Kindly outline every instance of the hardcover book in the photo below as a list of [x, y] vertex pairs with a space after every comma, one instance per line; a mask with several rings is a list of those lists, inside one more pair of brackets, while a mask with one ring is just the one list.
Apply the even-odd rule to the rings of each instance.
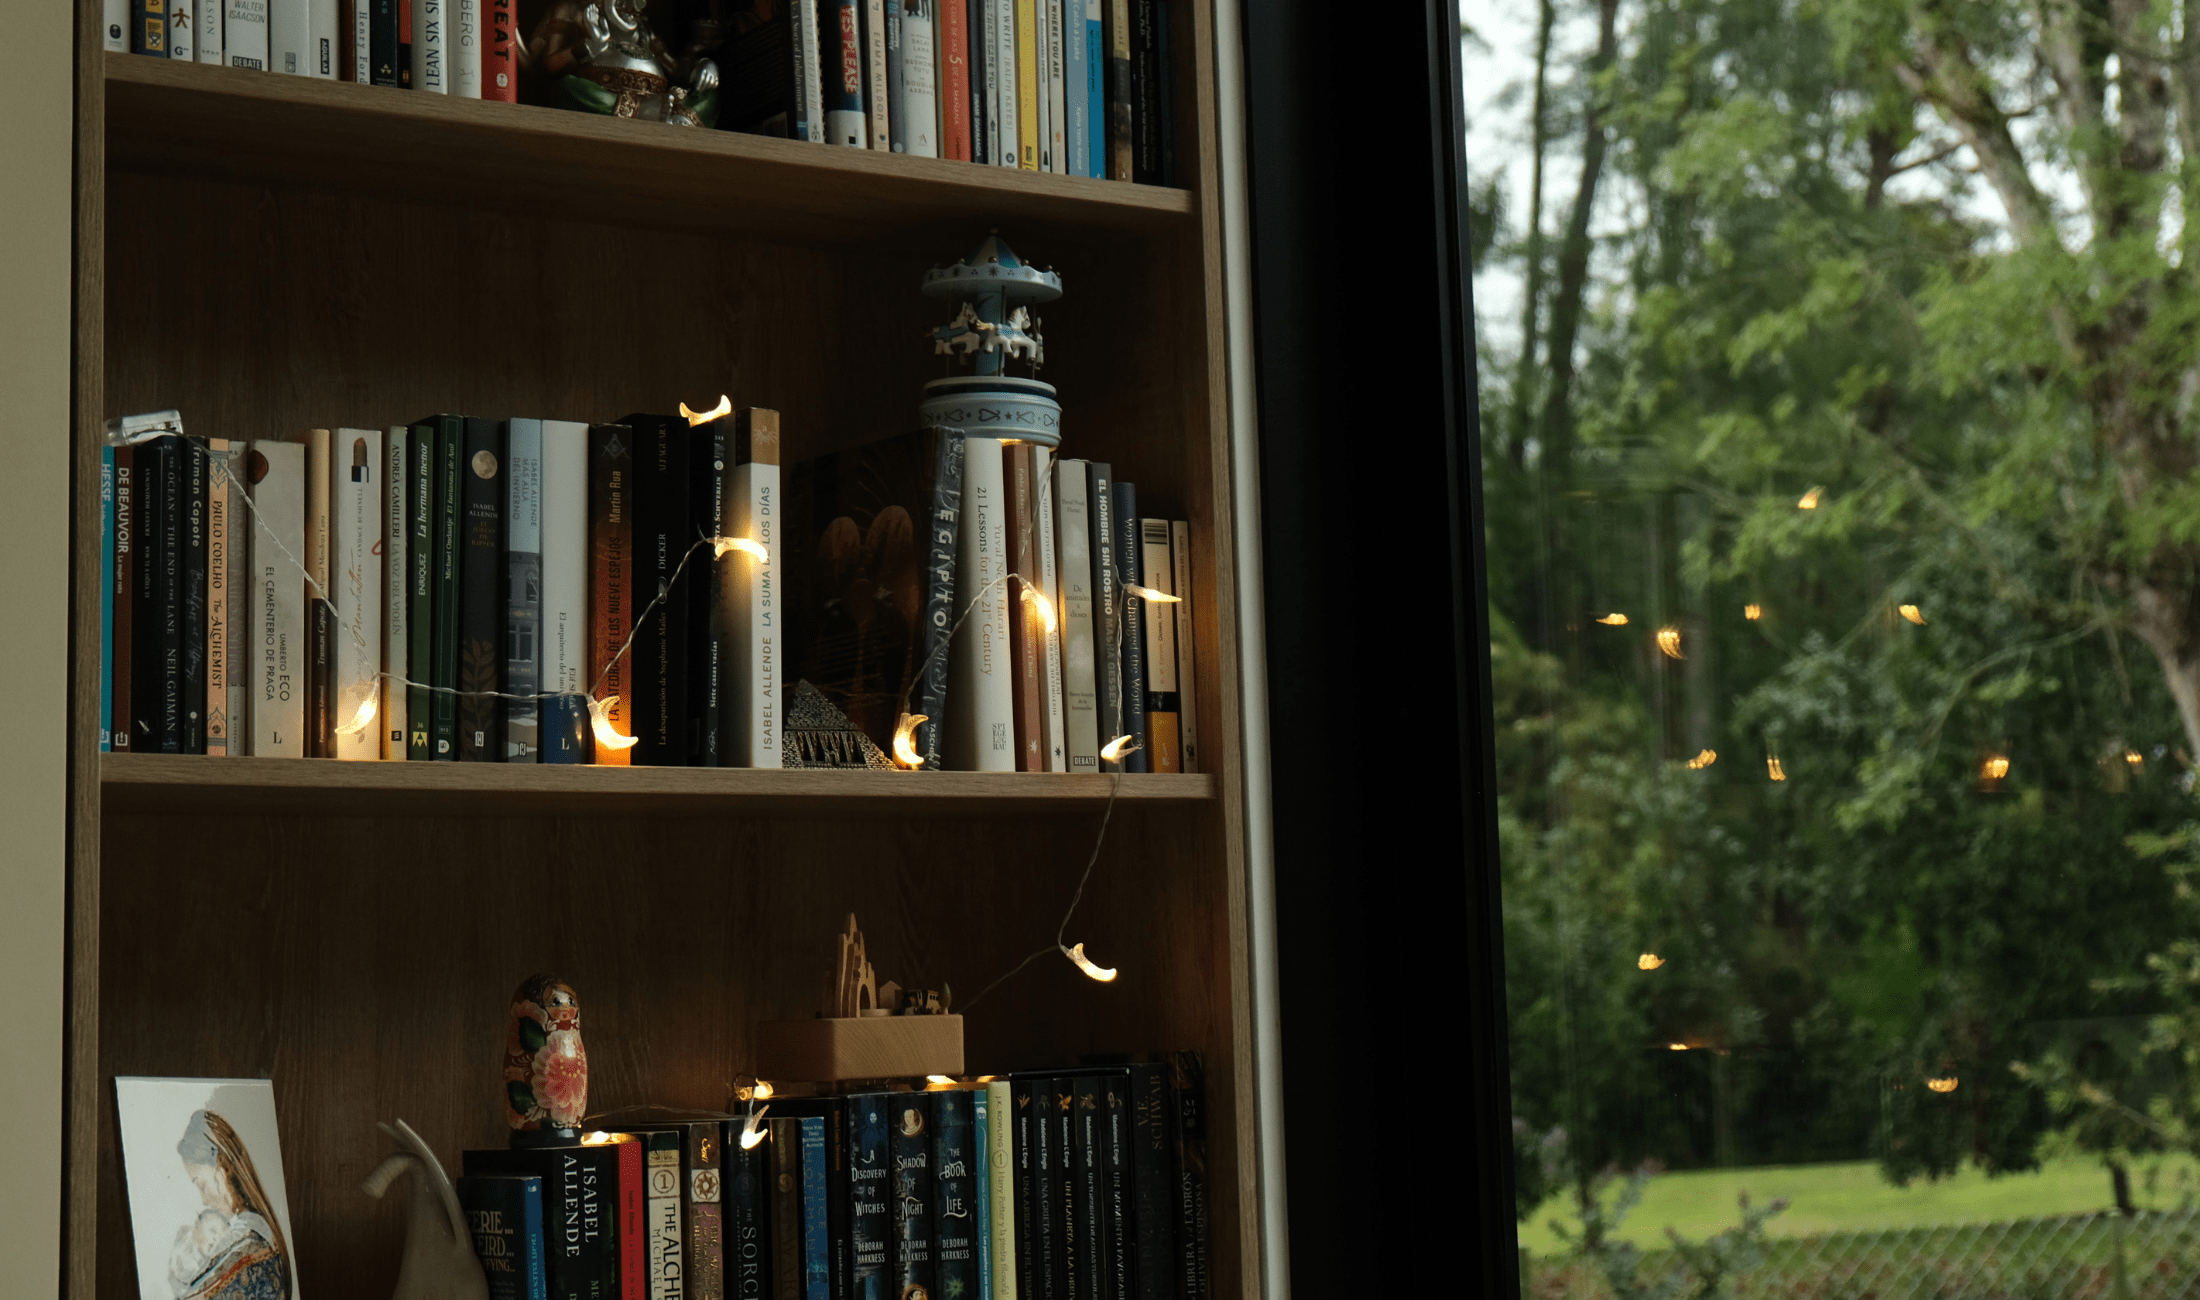
[[977, 1181], [982, 1167], [974, 1146], [974, 1099], [982, 1099], [982, 1092], [949, 1090], [925, 1094], [933, 1107], [932, 1168], [935, 1184], [929, 1195], [933, 1211], [933, 1265], [936, 1295], [974, 1297], [980, 1294], [978, 1237], [985, 1210]]
[[504, 689], [512, 698], [503, 701], [504, 744], [501, 758], [510, 763], [538, 762], [540, 705], [533, 697], [541, 688], [542, 555], [542, 421], [522, 418], [506, 422], [505, 580]]
[[892, 1176], [890, 1282], [893, 1293], [900, 1296], [931, 1295], [935, 1268], [932, 1257], [934, 1173], [931, 1161], [933, 1143], [932, 1122], [934, 1094], [925, 1092], [892, 1094], [888, 1111], [891, 1139]]
[[332, 463], [330, 578], [333, 610], [332, 757], [370, 761], [382, 758], [381, 731], [377, 717], [381, 692], [384, 508], [380, 479], [384, 465], [383, 436], [379, 430], [341, 429], [336, 432]]
[[611, 1300], [618, 1289], [616, 1192], [619, 1148], [611, 1145], [573, 1146], [464, 1151], [461, 1171], [468, 1176], [483, 1174], [519, 1174], [540, 1177], [543, 1190], [545, 1233], [548, 1244], [546, 1275], [550, 1300]]
[[[827, 1300], [851, 1300], [854, 1259], [850, 1231], [852, 1192], [849, 1171], [849, 1131], [844, 1100], [835, 1096], [773, 1101], [773, 1114], [818, 1122], [825, 1157], [821, 1169], [825, 1182]], [[805, 1178], [809, 1178], [809, 1165], [805, 1163]], [[806, 1260], [809, 1246], [805, 1239]], [[805, 1142], [809, 1131], [805, 1126]]]
[[772, 1153], [768, 1142], [744, 1150], [738, 1142], [739, 1123], [726, 1125], [724, 1146], [726, 1169], [725, 1187], [726, 1293], [730, 1300], [765, 1300], [771, 1290], [772, 1266], [768, 1224], [768, 1165]]
[[541, 762], [586, 764], [591, 756], [589, 719], [583, 692], [588, 688], [590, 551], [588, 427], [575, 421], [543, 420], [542, 433], [541, 501], [542, 505], [540, 664], [538, 690], [549, 693], [538, 705]]
[[633, 765], [682, 766], [687, 763], [687, 605], [685, 593], [674, 593], [673, 584], [695, 540], [688, 519], [689, 428], [682, 417], [635, 413], [620, 421], [634, 431], [634, 589], [640, 630], [631, 653], [632, 732], [638, 739], [628, 758]]
[[547, 1245], [544, 1229], [542, 1182], [538, 1175], [462, 1175], [455, 1188], [472, 1236], [476, 1254], [486, 1280], [490, 1300], [548, 1300]]
[[889, 1295], [889, 1255], [892, 1230], [889, 1208], [892, 1192], [892, 1154], [889, 1137], [888, 1111], [897, 1094], [858, 1094], [845, 1099], [849, 1144], [850, 1211], [849, 1236], [852, 1254], [851, 1295], [859, 1300]]
[[[633, 735], [629, 706], [632, 657], [626, 646], [632, 634], [633, 562], [632, 484], [634, 431], [625, 425], [596, 425], [589, 430], [589, 650], [585, 689], [605, 703], [604, 720], [611, 730], [622, 737]], [[628, 749], [594, 746], [594, 761], [599, 765], [629, 765]]]
[[465, 420], [461, 498], [459, 661], [458, 758], [462, 761], [500, 761], [504, 755], [501, 700], [508, 607], [502, 560], [505, 542], [506, 450], [503, 426], [493, 419], [469, 417]]
[[254, 441], [247, 458], [247, 474], [256, 522], [250, 553], [252, 581], [249, 588], [252, 637], [251, 755], [258, 757], [304, 757], [305, 588], [293, 558], [304, 554], [305, 486], [305, 449], [297, 443]]
[[826, 1120], [820, 1116], [804, 1116], [796, 1119], [801, 1136], [803, 1262], [802, 1267], [802, 1300], [830, 1300], [832, 1289], [830, 1217], [828, 1206], [828, 1186]]
[[949, 698], [947, 638], [955, 617], [956, 569], [965, 441], [952, 431], [924, 430], [800, 463], [791, 470], [786, 495], [795, 551], [788, 566], [792, 608], [797, 611], [796, 676], [811, 683], [877, 745], [889, 754], [901, 712], [924, 716], [912, 742], [928, 769], [938, 770]]
[[[1145, 619], [1146, 697], [1150, 771], [1171, 773], [1181, 771], [1178, 725], [1177, 665], [1174, 604], [1149, 604]], [[1152, 591], [1173, 595], [1174, 576], [1168, 520], [1148, 518], [1140, 521], [1142, 573], [1138, 580]]]
[[1174, 1294], [1175, 1265], [1174, 1102], [1170, 1096], [1169, 1067], [1156, 1062], [1130, 1065], [1125, 1080], [1129, 1132], [1126, 1147], [1131, 1206], [1130, 1219], [1135, 1236], [1135, 1294], [1139, 1296], [1166, 1296]]

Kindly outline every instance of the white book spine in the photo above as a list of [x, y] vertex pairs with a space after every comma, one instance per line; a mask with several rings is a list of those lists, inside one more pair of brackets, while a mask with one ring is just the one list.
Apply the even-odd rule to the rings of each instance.
[[306, 53], [310, 40], [310, 0], [267, 0], [268, 67], [273, 71], [289, 75], [307, 75], [311, 65]]
[[314, 78], [332, 80], [338, 78], [342, 32], [338, 0], [310, 0], [310, 66], [307, 72]]
[[342, 760], [369, 761], [382, 758], [379, 712], [381, 693], [384, 500], [380, 483], [386, 470], [383, 433], [378, 430], [336, 429], [331, 454], [331, 522], [330, 579], [337, 622], [331, 656], [335, 671], [334, 756]]
[[817, 3], [812, 0], [797, 0], [792, 11], [794, 31], [792, 52], [797, 86], [800, 94], [803, 113], [798, 138], [813, 141], [825, 140]]
[[269, 0], [224, 0], [224, 52], [228, 66], [266, 71], [270, 65]]
[[467, 98], [481, 99], [481, 25], [480, 0], [455, 0], [446, 10], [448, 24], [446, 37], [447, 79], [450, 95]]
[[409, 430], [404, 426], [392, 426], [385, 432], [384, 469], [380, 484], [383, 525], [383, 588], [385, 592], [379, 729], [383, 759], [405, 760], [409, 717], [408, 664], [409, 649], [407, 545], [409, 526], [406, 500]]
[[1009, 567], [1006, 500], [1000, 440], [970, 437], [965, 441], [965, 462], [956, 587], [958, 629], [950, 649], [951, 677], [946, 755], [950, 769], [1007, 772], [1017, 769], [1014, 730], [1014, 668], [1009, 639]]
[[1033, 102], [1037, 121], [1035, 131], [1038, 172], [1051, 171], [1048, 161], [1050, 146], [1049, 121], [1050, 100], [1047, 87], [1049, 59], [1048, 42], [1050, 30], [1047, 20], [1047, 0], [1032, 0], [1034, 9], [1032, 58], [1035, 78]]
[[230, 439], [224, 463], [230, 521], [226, 576], [228, 588], [226, 641], [230, 651], [224, 709], [228, 734], [227, 751], [231, 757], [248, 753], [250, 630], [247, 593], [250, 567], [248, 555], [253, 523], [246, 500], [246, 442]]
[[[901, 102], [895, 106], [903, 121], [906, 152], [913, 157], [939, 157], [938, 110], [933, 12], [935, 0], [898, 0], [903, 14], [900, 55], [903, 64]], [[961, 0], [939, 0], [950, 4]]]
[[891, 125], [886, 64], [886, 19], [885, 0], [864, 0], [864, 51], [866, 71], [866, 102], [869, 131], [869, 147], [880, 152], [891, 152]]
[[412, 89], [432, 93], [447, 93], [445, 51], [445, 0], [413, 0], [412, 10], [413, 24], [411, 47]]
[[1064, 0], [1040, 0], [1048, 32], [1046, 72], [1049, 108], [1047, 117], [1049, 166], [1047, 170], [1060, 174], [1069, 173], [1067, 145], [1068, 131]]
[[1060, 599], [1055, 528], [1052, 459], [1050, 449], [1036, 445], [1033, 450], [1033, 477], [1039, 496], [1037, 507], [1037, 555], [1041, 593], [1053, 608], [1052, 627], [1045, 627], [1042, 672], [1046, 693], [1041, 735], [1048, 773], [1068, 771], [1065, 722], [1064, 671], [1061, 636]]
[[[505, 690], [514, 696], [532, 696], [540, 691], [542, 502], [541, 493], [542, 421], [515, 417], [507, 423], [505, 580], [507, 607]], [[505, 701], [505, 746], [502, 760], [513, 763], [539, 762], [540, 701], [516, 698]]]
[[258, 757], [304, 757], [306, 654], [305, 627], [305, 449], [301, 444], [263, 441], [252, 444], [251, 492], [254, 520], [251, 541], [253, 678], [251, 755]]
[[993, 42], [990, 86], [997, 91], [997, 134], [993, 157], [998, 165], [1013, 169], [1020, 168], [1019, 99], [1016, 88], [1017, 62], [1013, 0], [987, 0], [988, 11], [993, 15]]
[[168, 15], [167, 36], [167, 58], [189, 62], [194, 60], [196, 55], [195, 31], [196, 27], [195, 7], [191, 0], [175, 0]]
[[1099, 744], [1095, 664], [1089, 505], [1089, 466], [1083, 459], [1056, 462], [1053, 535], [1056, 545], [1066, 753], [1070, 773], [1097, 773]]
[[[588, 659], [588, 549], [587, 424], [546, 419], [542, 425], [542, 692], [580, 692], [591, 685], [583, 679]], [[587, 756], [586, 706], [577, 696], [545, 699], [542, 714], [542, 762], [582, 762]]]
[[733, 594], [733, 681], [730, 689], [721, 691], [721, 708], [734, 710], [732, 766], [782, 768], [782, 705], [780, 689], [783, 643], [780, 631], [777, 578], [784, 539], [780, 527], [780, 471], [774, 451], [772, 463], [752, 461], [735, 466], [729, 475], [731, 537], [754, 539], [766, 550], [762, 558], [742, 552], [730, 552], [728, 558], [742, 557], [729, 573]]
[[225, 61], [224, 18], [224, 0], [193, 0], [197, 17], [197, 28], [195, 35], [197, 61], [205, 64], [222, 65]]
[[129, 20], [129, 0], [103, 0], [103, 17], [102, 40], [104, 51], [124, 53], [129, 52], [129, 41], [126, 26]]
[[1172, 593], [1179, 597], [1179, 603], [1169, 607], [1175, 611], [1181, 771], [1191, 773], [1199, 771], [1196, 721], [1195, 678], [1194, 595], [1189, 527], [1187, 521], [1172, 521], [1170, 526], [1174, 582]]

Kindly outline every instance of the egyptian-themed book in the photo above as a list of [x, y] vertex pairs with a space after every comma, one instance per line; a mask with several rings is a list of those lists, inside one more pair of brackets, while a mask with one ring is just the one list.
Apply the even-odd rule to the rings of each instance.
[[541, 1178], [534, 1175], [480, 1174], [458, 1178], [456, 1188], [492, 1300], [546, 1300], [549, 1296]]
[[965, 439], [949, 430], [927, 429], [799, 463], [787, 475], [790, 562], [785, 566], [794, 616], [796, 677], [811, 683], [877, 745], [890, 753], [900, 714], [923, 716], [912, 741], [928, 768], [938, 769], [949, 701], [948, 631], [953, 626]]
[[500, 761], [504, 755], [502, 700], [505, 632], [509, 612], [503, 570], [505, 527], [507, 452], [502, 421], [470, 416], [465, 420], [461, 496], [462, 507], [460, 559], [461, 593], [458, 688], [458, 759], [471, 762]]
[[503, 701], [504, 762], [529, 763], [538, 761], [540, 745], [540, 704], [534, 697], [541, 688], [542, 560], [542, 420], [520, 418], [506, 422], [504, 584], [505, 588], [504, 689], [509, 698]]
[[[591, 427], [588, 435], [589, 585], [589, 652], [585, 688], [604, 703], [603, 723], [621, 737], [633, 736], [630, 708], [631, 657], [626, 653], [634, 618], [632, 487], [634, 432], [625, 425], [611, 424]], [[599, 765], [629, 765], [628, 749], [595, 744], [593, 761]]]

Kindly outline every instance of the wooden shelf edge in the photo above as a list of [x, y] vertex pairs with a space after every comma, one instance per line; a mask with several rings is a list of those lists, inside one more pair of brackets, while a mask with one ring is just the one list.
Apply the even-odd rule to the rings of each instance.
[[[106, 812], [200, 811], [249, 805], [273, 812], [386, 811], [395, 804], [419, 813], [553, 811], [561, 815], [706, 814], [731, 808], [834, 815], [871, 810], [955, 814], [996, 811], [1073, 812], [1095, 807], [1108, 798], [1113, 777], [1059, 774], [666, 768], [547, 765], [363, 763], [316, 759], [242, 758], [110, 753], [100, 755], [101, 795]], [[1210, 774], [1130, 774], [1122, 776], [1118, 801], [1182, 805], [1215, 799], [1217, 778]]]
[[1196, 201], [1189, 190], [1037, 173], [714, 130], [685, 129], [552, 109], [110, 53], [104, 60], [109, 164], [120, 169], [358, 189], [397, 196], [551, 208], [564, 215], [626, 223], [743, 230], [813, 242], [889, 238], [936, 241], [945, 230], [1012, 219], [1078, 241], [1150, 233], [1192, 220]]

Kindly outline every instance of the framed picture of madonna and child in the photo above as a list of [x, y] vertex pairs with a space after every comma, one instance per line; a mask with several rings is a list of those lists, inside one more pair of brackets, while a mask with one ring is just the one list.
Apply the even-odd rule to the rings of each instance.
[[141, 1300], [297, 1300], [296, 1264], [282, 1168], [272, 1084], [267, 1080], [118, 1077], [115, 1084]]

